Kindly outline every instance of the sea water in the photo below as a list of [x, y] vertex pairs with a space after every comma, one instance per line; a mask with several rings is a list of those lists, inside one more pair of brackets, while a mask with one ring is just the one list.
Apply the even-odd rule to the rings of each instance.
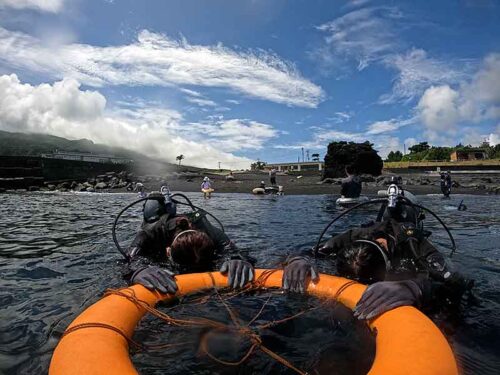
[[[123, 286], [124, 264], [111, 239], [111, 226], [118, 211], [137, 197], [133, 194], [14, 193], [0, 195], [0, 373], [12, 374], [46, 373], [52, 353], [65, 327], [82, 311], [98, 299], [106, 289]], [[420, 202], [435, 211], [449, 226], [458, 244], [458, 249], [452, 260], [455, 268], [475, 280], [475, 293], [480, 302], [480, 306], [470, 306], [459, 316], [452, 319], [439, 316], [432, 317], [450, 341], [463, 374], [496, 374], [500, 372], [498, 349], [500, 342], [500, 196], [453, 196], [445, 201], [438, 196], [419, 196]], [[189, 197], [197, 204], [217, 216], [225, 226], [226, 231], [241, 249], [256, 259], [257, 267], [268, 268], [279, 266], [286, 256], [314, 245], [321, 230], [339, 211], [335, 204], [336, 197], [327, 195], [274, 197], [239, 194], [215, 194], [211, 200], [204, 200], [200, 194], [190, 193]], [[325, 307], [307, 315], [293, 323], [263, 333], [269, 346], [293, 363], [297, 363], [310, 371], [332, 372], [331, 363], [344, 373], [359, 373], [367, 367], [374, 350], [370, 335], [341, 308]], [[222, 373], [272, 373], [289, 371], [258, 352], [242, 368], [218, 368], [193, 347], [182, 351], [151, 353], [131, 353], [138, 370], [147, 373], [180, 373], [183, 369], [195, 373], [217, 372]], [[288, 315], [319, 302], [313, 297], [287, 295], [274, 295], [262, 318], [270, 320]], [[157, 320], [146, 318], [137, 329], [136, 340], [152, 343], [162, 342], [173, 337], [181, 338], [187, 333], [176, 333]], [[119, 238], [124, 246], [130, 242], [141, 221], [140, 205], [125, 214], [118, 228]], [[240, 297], [232, 301], [232, 306], [250, 317], [259, 310], [268, 295], [264, 293]], [[375, 218], [376, 208], [356, 211], [333, 228], [330, 233], [341, 231]], [[433, 232], [432, 241], [447, 254], [447, 235], [434, 220], [428, 219], [426, 227]], [[212, 301], [205, 306], [203, 314], [212, 314], [214, 319], [227, 319], [220, 307]], [[468, 209], [462, 212], [451, 209], [463, 199]], [[240, 347], [233, 345], [234, 359], [246, 349], [243, 342]], [[184, 314], [196, 314], [186, 303]], [[190, 335], [196, 339], [199, 332]]]

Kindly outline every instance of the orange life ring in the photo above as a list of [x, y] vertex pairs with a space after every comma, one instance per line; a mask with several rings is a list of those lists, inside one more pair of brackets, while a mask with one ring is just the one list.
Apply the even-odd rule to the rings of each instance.
[[[392, 310], [368, 322], [371, 329], [376, 331], [376, 355], [369, 374], [439, 375], [458, 374], [457, 365], [452, 351], [446, 339], [432, 321], [415, 308], [406, 306]], [[76, 375], [109, 374], [137, 374], [129, 356], [128, 341], [120, 334], [111, 330], [97, 327], [92, 327], [75, 331], [63, 337], [54, 351], [49, 370], [49, 375], [68, 374]], [[100, 323], [115, 327], [131, 338], [137, 324], [146, 311], [122, 296], [109, 295], [88, 308], [73, 321], [68, 328], [84, 323]], [[213, 281], [218, 288], [226, 285], [228, 279], [218, 272], [210, 273], [189, 274], [176, 276], [179, 288], [178, 295], [184, 295], [213, 287]], [[321, 274], [319, 283], [309, 283], [308, 292], [319, 296], [333, 297], [349, 280], [343, 278]], [[360, 283], [348, 286], [340, 295], [337, 300], [349, 308], [353, 309], [366, 287]], [[153, 306], [161, 300], [167, 300], [173, 297], [150, 291], [138, 284], [130, 287], [138, 298]], [[275, 271], [265, 281], [265, 287], [281, 287], [282, 271]], [[265, 270], [259, 269], [255, 271], [257, 279]]]

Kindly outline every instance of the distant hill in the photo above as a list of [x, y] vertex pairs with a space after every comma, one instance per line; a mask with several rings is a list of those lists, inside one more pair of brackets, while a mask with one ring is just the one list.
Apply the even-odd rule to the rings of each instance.
[[150, 159], [139, 153], [122, 148], [108, 146], [100, 144], [96, 144], [92, 141], [87, 139], [71, 140], [64, 138], [50, 135], [35, 133], [19, 133], [0, 131], [0, 155], [21, 156], [38, 156], [44, 153], [51, 153], [56, 151], [77, 152], [112, 155], [134, 159]]
[[[172, 163], [168, 163], [148, 157], [140, 153], [119, 147], [114, 147], [95, 143], [87, 139], [71, 140], [61, 137], [36, 133], [29, 133], [8, 132], [0, 130], [0, 156], [39, 156], [44, 153], [52, 153], [57, 151], [76, 152], [111, 155], [133, 159], [142, 173], [157, 173], [169, 170], [179, 170], [178, 166]], [[199, 168], [187, 166], [182, 166], [181, 170], [199, 170]]]

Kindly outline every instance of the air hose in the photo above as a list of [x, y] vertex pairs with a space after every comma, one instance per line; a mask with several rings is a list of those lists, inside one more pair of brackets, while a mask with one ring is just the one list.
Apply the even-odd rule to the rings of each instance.
[[[358, 208], [369, 205], [379, 203], [386, 204], [388, 199], [382, 198], [380, 199], [376, 199], [365, 202], [363, 202], [344, 211], [335, 217], [324, 229], [321, 233], [316, 244], [314, 248], [314, 255], [317, 256], [321, 242], [325, 234], [331, 226], [341, 218], [345, 216], [349, 213]], [[439, 217], [439, 216], [429, 209], [424, 206], [414, 203], [406, 197], [402, 196], [398, 196], [398, 200], [402, 200], [402, 204], [421, 209], [428, 212], [435, 218], [436, 218], [441, 225], [445, 230], [450, 238], [451, 246], [451, 252], [449, 256], [452, 257], [456, 250], [456, 244], [452, 234], [449, 229], [446, 225]]]

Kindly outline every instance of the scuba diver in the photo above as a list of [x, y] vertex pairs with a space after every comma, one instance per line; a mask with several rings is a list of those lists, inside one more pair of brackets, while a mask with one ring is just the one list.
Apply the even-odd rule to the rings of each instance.
[[451, 191], [452, 184], [451, 175], [450, 171], [447, 171], [445, 174], [444, 172], [440, 174], [440, 184], [441, 190], [445, 198], [449, 198]]
[[347, 177], [342, 179], [341, 186], [341, 196], [345, 198], [357, 198], [361, 195], [362, 187], [361, 179], [355, 173], [354, 169], [351, 165], [345, 166], [345, 170]]
[[[170, 195], [168, 188], [162, 188], [162, 193], [152, 193], [146, 198], [141, 199], [124, 208], [117, 217], [113, 229], [113, 240], [128, 262], [128, 272], [124, 275], [129, 284], [140, 284], [151, 290], [156, 290], [162, 293], [175, 293], [178, 289], [173, 275], [183, 273], [213, 271], [217, 269], [221, 272], [228, 274], [228, 285], [233, 288], [240, 288], [254, 279], [254, 268], [250, 261], [240, 254], [233, 243], [224, 232], [223, 228], [218, 228], [211, 224], [207, 217], [212, 215], [205, 211], [194, 206], [189, 199], [181, 194]], [[141, 201], [145, 201], [143, 209], [144, 220], [139, 231], [126, 251], [121, 248], [116, 239], [115, 228], [120, 215], [131, 206]], [[182, 203], [191, 207], [193, 211], [183, 214], [177, 214], [177, 205]], [[187, 200], [188, 204], [172, 199], [177, 196], [182, 196]]]
[[[426, 310], [433, 310], [438, 307], [448, 306], [455, 307], [459, 305], [465, 292], [472, 288], [473, 282], [450, 269], [444, 257], [428, 239], [431, 233], [423, 229], [423, 223], [418, 221], [405, 221], [390, 217], [391, 211], [386, 209], [387, 216], [381, 220], [342, 233], [315, 247], [315, 254], [318, 260], [335, 259], [337, 272], [341, 276], [370, 284], [355, 308], [354, 315], [360, 319], [370, 319], [399, 306], [410, 305]], [[297, 292], [303, 292], [309, 280], [317, 281], [319, 275], [312, 260], [306, 256], [294, 256], [286, 262], [282, 281], [284, 289]], [[390, 200], [401, 196], [394, 183], [388, 190], [389, 200], [387, 208], [395, 208], [399, 205]], [[422, 206], [411, 203], [405, 206], [414, 210]], [[400, 212], [405, 209], [399, 208], [393, 212]], [[330, 269], [332, 263], [324, 265]]]

